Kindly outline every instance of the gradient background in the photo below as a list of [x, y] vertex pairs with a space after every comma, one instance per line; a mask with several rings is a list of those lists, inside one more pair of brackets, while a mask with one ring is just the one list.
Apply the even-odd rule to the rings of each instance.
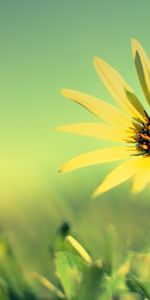
[[[100, 252], [102, 228], [113, 223], [121, 240], [122, 249], [126, 245], [134, 249], [147, 247], [147, 242], [150, 237], [149, 213], [150, 205], [148, 201], [150, 189], [137, 196], [132, 196], [129, 191], [130, 182], [125, 184], [102, 196], [94, 202], [90, 202], [90, 195], [108, 171], [115, 167], [115, 163], [103, 166], [96, 166], [64, 175], [57, 172], [60, 164], [78, 154], [104, 146], [104, 142], [95, 139], [57, 132], [53, 130], [57, 126], [69, 123], [88, 121], [96, 121], [95, 117], [79, 106], [64, 99], [59, 92], [62, 87], [77, 89], [99, 97], [113, 103], [111, 98], [95, 72], [92, 61], [94, 56], [100, 56], [105, 59], [118, 70], [135, 90], [143, 102], [143, 96], [139, 86], [133, 63], [130, 42], [131, 38], [135, 37], [141, 42], [148, 53], [150, 53], [149, 20], [150, 4], [148, 0], [141, 1], [103, 0], [96, 1], [50, 0], [8, 0], [4, 1], [0, 0], [0, 96], [1, 102], [0, 117], [1, 139], [0, 155], [1, 159], [0, 176], [0, 191], [1, 205], [0, 210], [1, 228], [9, 232], [19, 258], [28, 265], [31, 260], [36, 266], [38, 257], [39, 265], [46, 255], [47, 236], [51, 239], [60, 224], [65, 220], [70, 222], [75, 233], [88, 245], [89, 249], [95, 253]], [[31, 257], [30, 249], [36, 249], [37, 257]]]

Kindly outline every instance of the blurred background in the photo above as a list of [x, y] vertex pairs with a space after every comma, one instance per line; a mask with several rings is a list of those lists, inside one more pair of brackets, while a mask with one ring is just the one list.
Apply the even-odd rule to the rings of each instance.
[[135, 196], [130, 194], [130, 181], [91, 202], [90, 195], [103, 178], [116, 164], [114, 163], [91, 167], [68, 174], [59, 174], [58, 169], [62, 163], [76, 155], [105, 146], [106, 142], [90, 138], [61, 133], [54, 130], [58, 125], [85, 121], [90, 122], [98, 120], [81, 107], [67, 100], [60, 95], [60, 88], [71, 88], [92, 94], [112, 103], [114, 103], [95, 72], [92, 61], [94, 56], [100, 56], [106, 60], [120, 72], [137, 93], [144, 104], [144, 98], [139, 86], [133, 63], [130, 41], [133, 36], [142, 43], [146, 51], [150, 54], [149, 21], [150, 2], [146, 0], [142, 1], [102, 0], [98, 1], [48, 0], [4, 1], [0, 0], [0, 96], [1, 102], [0, 117], [1, 139], [0, 155], [1, 159], [0, 176], [0, 226], [1, 234], [7, 238], [23, 270], [28, 271], [38, 271], [49, 275], [51, 266], [50, 259], [50, 253], [53, 247], [59, 247], [57, 240], [57, 235], [64, 221], [71, 228], [72, 234], [78, 238], [95, 257], [102, 256], [104, 251], [103, 242], [105, 229], [110, 226], [115, 227], [120, 250], [123, 254], [128, 250], [141, 250], [149, 248], [150, 229], [149, 216], [150, 211], [149, 188], [139, 195]]

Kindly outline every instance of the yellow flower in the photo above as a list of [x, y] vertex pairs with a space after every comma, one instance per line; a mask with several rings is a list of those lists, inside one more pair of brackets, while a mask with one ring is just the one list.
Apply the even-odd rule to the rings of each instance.
[[[111, 161], [124, 160], [125, 161], [108, 174], [101, 184], [96, 189], [93, 194], [93, 196], [97, 196], [111, 189], [132, 177], [132, 191], [136, 193], [144, 189], [150, 180], [150, 116], [146, 111], [131, 88], [117, 72], [110, 65], [100, 58], [95, 57], [94, 62], [98, 74], [101, 79], [114, 99], [120, 107], [122, 111], [98, 98], [88, 95], [84, 93], [68, 89], [63, 89], [61, 92], [65, 97], [83, 106], [88, 110], [99, 118], [105, 122], [101, 123], [82, 123], [67, 125], [57, 128], [59, 130], [92, 137], [109, 140], [116, 142], [122, 141], [122, 146], [117, 146], [103, 148], [90, 152], [88, 152], [74, 158], [60, 167], [60, 171], [65, 172], [92, 165], [106, 163]], [[150, 105], [150, 62], [146, 54], [140, 44], [134, 39], [132, 41], [133, 56], [139, 80], [148, 104]]]

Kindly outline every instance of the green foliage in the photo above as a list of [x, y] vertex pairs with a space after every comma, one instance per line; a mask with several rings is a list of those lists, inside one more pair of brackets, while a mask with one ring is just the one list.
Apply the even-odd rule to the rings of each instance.
[[0, 279], [0, 299], [3, 300], [9, 300], [8, 294], [8, 290], [5, 282], [1, 277]]
[[118, 255], [118, 251], [115, 244], [115, 233], [112, 227], [106, 230], [104, 244], [105, 254], [102, 260], [101, 258], [96, 259], [92, 258], [84, 247], [75, 239], [71, 235], [67, 236], [64, 233], [64, 240], [56, 247], [54, 260], [55, 264], [55, 277], [51, 280], [43, 275], [36, 272], [27, 275], [20, 267], [7, 238], [5, 235], [1, 236], [0, 245], [0, 300], [57, 300], [61, 299], [68, 300], [143, 300], [150, 299], [150, 256], [149, 252], [145, 253], [141, 253], [131, 252], [127, 253], [126, 259], [120, 263], [117, 259]]
[[[150, 263], [149, 256], [132, 253], [128, 253], [125, 261], [121, 265], [115, 264], [114, 255], [114, 240], [112, 227], [105, 237], [105, 238], [110, 240], [105, 243], [110, 246], [104, 260], [93, 260], [90, 264], [84, 261], [84, 256], [78, 250], [76, 243], [72, 243], [72, 239], [69, 239], [73, 248], [73, 252], [76, 249], [76, 253], [68, 251], [60, 251], [56, 253], [56, 274], [61, 283], [61, 285], [68, 300], [106, 300], [127, 300], [139, 300], [150, 299], [150, 279], [149, 275], [150, 269]], [[143, 270], [145, 267], [145, 272], [140, 273], [140, 264], [142, 264]], [[140, 255], [140, 259], [136, 260]]]
[[102, 268], [96, 265], [91, 265], [85, 274], [84, 278], [83, 279], [82, 284], [79, 289], [77, 295], [78, 293], [78, 300], [88, 300], [92, 299], [94, 300], [98, 299], [98, 296], [103, 294], [103, 280], [104, 282], [103, 276], [103, 272]]
[[34, 294], [26, 281], [23, 273], [19, 265], [10, 245], [8, 239], [7, 235], [1, 235], [0, 240], [0, 273], [1, 277], [0, 280], [0, 300], [26, 300], [26, 299], [30, 300], [34, 300], [38, 299]]
[[63, 287], [65, 292], [68, 299], [73, 299], [75, 296], [77, 287], [78, 287], [81, 281], [86, 268], [85, 264], [79, 256], [73, 253], [67, 252], [68, 251], [64, 251], [56, 253], [56, 273]]

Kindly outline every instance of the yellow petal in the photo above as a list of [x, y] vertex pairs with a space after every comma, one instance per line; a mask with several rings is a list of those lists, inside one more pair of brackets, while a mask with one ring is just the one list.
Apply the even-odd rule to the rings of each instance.
[[92, 263], [92, 259], [90, 255], [88, 253], [83, 247], [80, 243], [71, 236], [70, 235], [66, 237], [66, 241], [68, 241], [72, 246], [79, 254], [88, 264], [91, 264]]
[[120, 184], [132, 177], [136, 172], [138, 167], [139, 160], [142, 158], [138, 156], [139, 157], [134, 157], [121, 164], [119, 167], [115, 168], [112, 172], [108, 174], [104, 180], [93, 193], [93, 197], [97, 197], [97, 196], [102, 194]]
[[41, 284], [43, 286], [49, 290], [51, 292], [55, 294], [58, 298], [62, 299], [66, 299], [66, 297], [64, 293], [55, 286], [44, 276], [38, 273], [31, 273], [33, 274], [33, 278], [37, 279]]
[[130, 126], [131, 126], [131, 121], [127, 118], [125, 114], [118, 110], [114, 107], [108, 103], [107, 103], [102, 100], [84, 93], [68, 89], [62, 89], [61, 92], [65, 97], [76, 102], [80, 104], [94, 114], [108, 123], [118, 127], [121, 128], [126, 128]]
[[143, 106], [140, 103], [136, 96], [131, 89], [116, 70], [115, 70], [108, 64], [103, 60], [100, 58], [95, 58], [94, 61], [95, 66], [98, 74], [106, 86], [112, 96], [117, 103], [128, 113], [133, 117], [137, 118], [138, 119], [143, 120], [144, 112]]
[[112, 128], [103, 124], [91, 123], [79, 123], [75, 124], [71, 124], [63, 126], [56, 128], [56, 130], [73, 133], [76, 134], [82, 135], [89, 136], [102, 139], [116, 141], [126, 141], [131, 133], [131, 132], [120, 129]]
[[143, 159], [142, 159], [140, 164], [138, 170], [133, 179], [134, 181], [133, 180], [132, 191], [135, 193], [137, 193], [143, 190], [147, 185], [150, 181], [150, 158], [148, 157], [143, 157]]
[[150, 105], [150, 62], [144, 50], [137, 40], [133, 39], [132, 40], [132, 47], [134, 59], [135, 64], [138, 76], [144, 93], [147, 100]]
[[67, 172], [84, 167], [96, 164], [106, 163], [111, 161], [115, 161], [127, 158], [131, 155], [135, 153], [135, 149], [134, 147], [130, 148], [130, 147], [119, 146], [117, 147], [112, 147], [104, 148], [89, 152], [83, 154], [76, 157], [62, 165], [60, 169], [61, 172]]

